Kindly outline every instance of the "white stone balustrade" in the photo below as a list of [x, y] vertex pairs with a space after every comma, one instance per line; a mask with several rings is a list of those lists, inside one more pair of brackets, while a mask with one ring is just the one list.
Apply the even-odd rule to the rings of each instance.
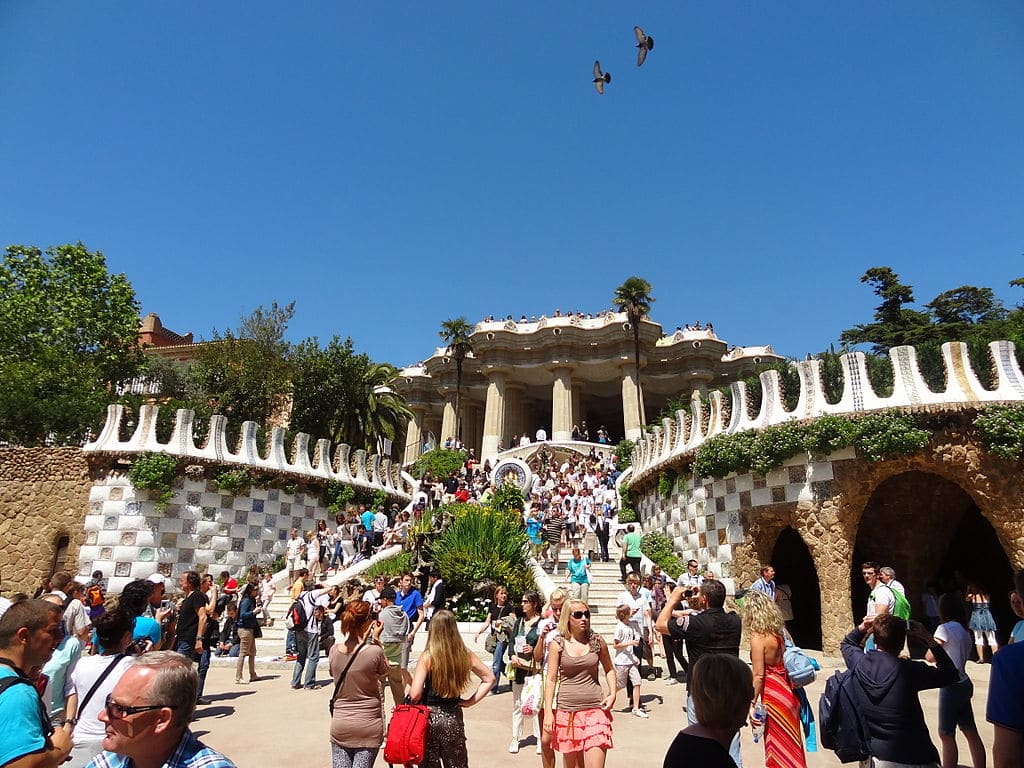
[[273, 427], [265, 456], [257, 443], [258, 424], [250, 421], [242, 423], [238, 452], [230, 451], [226, 433], [227, 419], [221, 415], [212, 415], [208, 436], [203, 446], [197, 446], [193, 438], [194, 410], [177, 409], [172, 436], [166, 444], [157, 439], [156, 428], [159, 406], [145, 405], [141, 407], [137, 426], [129, 440], [119, 439], [121, 424], [125, 414], [123, 405], [108, 405], [106, 422], [98, 437], [83, 447], [84, 452], [127, 454], [148, 452], [161, 453], [225, 465], [233, 464], [273, 472], [280, 472], [313, 480], [332, 480], [370, 491], [383, 491], [390, 495], [410, 500], [411, 487], [401, 473], [398, 465], [379, 455], [368, 455], [362, 450], [351, 451], [347, 444], [337, 445], [333, 463], [330, 459], [330, 441], [323, 439], [317, 440], [311, 461], [309, 450], [309, 434], [297, 433], [292, 445], [293, 458], [289, 460], [285, 448], [285, 429]]
[[966, 345], [961, 342], [948, 342], [941, 347], [946, 375], [946, 389], [941, 392], [932, 391], [925, 382], [918, 367], [916, 350], [909, 346], [893, 347], [889, 353], [893, 370], [893, 393], [888, 397], [880, 397], [873, 390], [868, 379], [865, 354], [859, 351], [840, 355], [844, 381], [843, 393], [838, 403], [831, 404], [827, 401], [821, 379], [820, 361], [816, 359], [791, 363], [797, 370], [800, 381], [799, 398], [795, 410], [789, 411], [784, 407], [778, 371], [765, 371], [760, 376], [762, 391], [761, 408], [755, 417], [749, 415], [746, 387], [743, 382], [732, 382], [728, 424], [724, 422], [725, 403], [721, 392], [712, 392], [705, 403], [695, 395], [688, 415], [683, 409], [677, 412], [675, 421], [666, 419], [638, 441], [633, 453], [632, 480], [644, 477], [695, 451], [710, 437], [791, 422], [806, 421], [826, 415], [852, 414], [892, 409], [976, 407], [997, 403], [1024, 402], [1024, 378], [1011, 341], [993, 341], [988, 346], [993, 366], [995, 386], [990, 391], [982, 386], [970, 363]]

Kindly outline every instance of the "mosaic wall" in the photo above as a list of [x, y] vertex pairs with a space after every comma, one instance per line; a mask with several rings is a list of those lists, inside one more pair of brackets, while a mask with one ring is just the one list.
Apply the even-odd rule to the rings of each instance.
[[173, 498], [161, 512], [146, 492], [137, 492], [125, 475], [113, 474], [93, 485], [89, 495], [89, 509], [84, 522], [85, 542], [78, 553], [79, 575], [86, 576], [99, 569], [109, 576], [111, 592], [119, 592], [126, 582], [158, 572], [174, 579], [189, 569], [218, 572], [227, 570], [237, 577], [253, 564], [268, 565], [283, 552], [290, 528], [311, 531], [317, 519], [333, 520], [333, 515], [313, 496], [300, 493], [290, 494], [278, 489], [251, 488], [244, 497], [218, 492], [211, 481], [180, 478]]
[[[672, 541], [681, 560], [697, 559], [703, 571], [707, 567], [724, 582], [729, 592], [734, 591], [736, 575], [733, 570], [734, 548], [744, 544], [746, 534], [742, 521], [741, 510], [752, 510], [780, 503], [827, 499], [832, 493], [833, 469], [832, 460], [808, 463], [802, 457], [767, 475], [745, 474], [722, 479], [679, 479], [671, 495], [666, 499], [653, 488], [636, 501], [645, 532], [660, 531]], [[848, 457], [846, 452], [837, 452], [829, 458], [836, 460]]]

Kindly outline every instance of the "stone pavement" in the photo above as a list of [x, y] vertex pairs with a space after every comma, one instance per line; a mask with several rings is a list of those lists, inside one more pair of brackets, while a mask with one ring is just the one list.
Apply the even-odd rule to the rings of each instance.
[[[212, 704], [198, 708], [193, 728], [203, 741], [229, 755], [240, 768], [330, 768], [328, 699], [331, 687], [311, 691], [290, 689], [291, 664], [261, 664], [258, 672], [266, 678], [252, 685], [235, 685], [232, 667], [216, 665], [210, 669], [205, 691]], [[664, 754], [678, 730], [685, 727], [684, 685], [667, 686], [662, 680], [643, 683], [643, 696], [651, 715], [647, 721], [616, 711], [614, 715], [614, 748], [608, 752], [608, 766], [642, 765], [652, 768], [662, 765]], [[465, 713], [470, 761], [475, 767], [540, 768], [540, 758], [535, 754], [531, 735], [516, 755], [507, 753], [511, 728], [511, 695], [504, 693], [490, 696]], [[975, 683], [974, 709], [984, 743], [991, 749], [992, 727], [983, 720], [990, 667], [969, 663], [968, 671]], [[743, 730], [743, 756], [745, 768], [763, 767], [763, 749]], [[937, 747], [937, 690], [922, 694], [926, 717]], [[815, 706], [825, 680], [842, 660], [820, 659], [823, 668], [808, 693]], [[808, 768], [840, 765], [831, 752], [822, 750], [808, 754]], [[320, 683], [329, 683], [326, 661], [322, 659], [317, 672]], [[970, 764], [965, 741], [960, 738], [960, 765]], [[620, 692], [616, 710], [625, 705], [625, 693]], [[379, 768], [386, 766], [381, 754], [375, 765]]]

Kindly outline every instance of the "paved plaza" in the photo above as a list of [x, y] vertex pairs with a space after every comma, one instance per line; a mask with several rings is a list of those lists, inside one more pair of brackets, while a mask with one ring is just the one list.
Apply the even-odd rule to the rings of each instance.
[[[330, 768], [328, 699], [331, 692], [326, 663], [321, 659], [318, 681], [329, 685], [316, 691], [294, 690], [289, 688], [292, 664], [263, 664], [258, 673], [266, 678], [250, 685], [234, 685], [234, 668], [215, 664], [210, 671], [205, 692], [212, 704], [198, 708], [193, 728], [203, 741], [229, 755], [240, 768], [276, 768], [281, 767]], [[668, 686], [662, 680], [643, 683], [644, 698], [651, 715], [646, 721], [618, 711], [614, 715], [614, 749], [608, 753], [609, 766], [641, 765], [651, 768], [662, 765], [665, 752], [678, 730], [685, 727], [684, 685]], [[532, 738], [525, 740], [519, 754], [508, 754], [511, 723], [511, 696], [507, 693], [491, 696], [465, 713], [470, 763], [476, 766], [524, 767], [539, 768], [541, 759], [535, 755]], [[969, 663], [967, 668], [976, 686], [974, 705], [982, 738], [990, 751], [993, 728], [983, 720], [990, 667]], [[744, 730], [743, 759], [745, 768], [763, 767], [763, 750]], [[821, 659], [822, 670], [808, 692], [814, 706], [827, 678], [842, 661], [838, 659]], [[926, 718], [937, 746], [937, 690], [922, 694]], [[821, 749], [808, 755], [808, 768], [840, 765], [832, 752]], [[961, 765], [969, 763], [966, 743], [960, 737]], [[616, 710], [625, 706], [625, 694], [620, 692]], [[375, 766], [386, 766], [381, 754]]]

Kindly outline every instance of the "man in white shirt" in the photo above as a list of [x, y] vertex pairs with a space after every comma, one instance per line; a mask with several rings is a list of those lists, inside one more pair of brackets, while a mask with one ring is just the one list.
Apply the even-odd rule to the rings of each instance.
[[692, 559], [687, 562], [685, 571], [680, 574], [676, 581], [677, 586], [700, 587], [704, 582], [704, 577], [699, 572], [699, 565], [697, 561]]
[[303, 539], [298, 536], [298, 530], [294, 528], [290, 530], [290, 537], [286, 543], [286, 555], [287, 565], [289, 572], [289, 584], [294, 583], [298, 570], [302, 567], [300, 563], [302, 553], [305, 543]]
[[880, 581], [891, 589], [900, 593], [906, 597], [906, 592], [904, 585], [895, 578], [895, 572], [892, 567], [886, 566], [879, 569], [878, 576]]
[[774, 580], [775, 570], [771, 564], [761, 567], [761, 576], [750, 587], [751, 590], [761, 592], [767, 596], [774, 602], [776, 595], [776, 586]]
[[[866, 616], [874, 616], [891, 612], [895, 604], [895, 598], [891, 589], [882, 582], [879, 578], [880, 567], [877, 562], [869, 561], [862, 564], [862, 576], [870, 591], [866, 607]], [[875, 649], [873, 636], [869, 634], [864, 646], [865, 652]]]

